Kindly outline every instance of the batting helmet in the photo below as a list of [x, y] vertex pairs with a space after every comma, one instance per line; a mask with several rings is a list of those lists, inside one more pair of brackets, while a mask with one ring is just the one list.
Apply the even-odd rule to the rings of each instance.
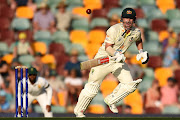
[[125, 8], [122, 12], [121, 19], [122, 21], [122, 18], [129, 18], [134, 20], [135, 23], [136, 17], [136, 13], [134, 9], [130, 8]]

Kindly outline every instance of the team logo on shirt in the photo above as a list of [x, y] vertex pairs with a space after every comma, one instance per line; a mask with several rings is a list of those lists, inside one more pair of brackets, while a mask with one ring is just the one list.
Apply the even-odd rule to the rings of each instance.
[[108, 36], [107, 34], [105, 39], [108, 40], [109, 40], [109, 34]]
[[133, 37], [132, 36], [129, 40], [129, 42], [132, 42], [133, 41]]

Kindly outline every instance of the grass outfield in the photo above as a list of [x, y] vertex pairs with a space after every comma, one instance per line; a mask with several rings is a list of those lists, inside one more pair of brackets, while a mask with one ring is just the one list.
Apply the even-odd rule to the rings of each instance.
[[36, 120], [180, 120], [180, 118], [168, 117], [170, 118], [159, 117], [155, 117], [151, 118], [147, 117], [142, 118], [142, 117], [131, 118], [127, 117], [119, 117], [121, 118], [113, 117], [108, 117], [104, 118], [100, 117], [102, 118], [96, 117], [82, 118], [76, 118], [70, 117], [72, 118], [66, 117], [60, 117], [58, 118], [0, 118], [0, 120], [17, 120], [21, 119]]

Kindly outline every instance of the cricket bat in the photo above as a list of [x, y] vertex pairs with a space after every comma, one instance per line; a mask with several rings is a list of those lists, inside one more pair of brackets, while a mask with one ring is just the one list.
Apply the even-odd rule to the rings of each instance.
[[82, 71], [83, 70], [90, 69], [90, 68], [105, 64], [109, 63], [110, 60], [117, 58], [117, 56], [112, 57], [106, 56], [104, 57], [102, 57], [90, 60], [86, 61], [80, 63], [80, 67]]

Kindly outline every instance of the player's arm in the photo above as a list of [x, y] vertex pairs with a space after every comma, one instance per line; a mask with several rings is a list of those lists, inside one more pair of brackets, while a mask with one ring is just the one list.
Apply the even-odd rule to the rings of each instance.
[[[136, 59], [139, 61], [140, 60], [142, 61], [142, 64], [146, 64], [148, 62], [149, 58], [148, 52], [147, 51], [143, 51], [143, 43], [141, 38], [141, 34], [140, 31], [138, 35], [137, 33], [137, 39], [136, 37], [137, 41], [136, 39], [136, 45], [139, 52], [139, 54], [137, 54]], [[143, 59], [141, 60], [141, 59], [142, 57]]]
[[46, 108], [49, 113], [51, 110], [51, 105], [52, 95], [52, 91], [53, 91], [51, 86], [50, 85], [46, 80], [45, 83], [44, 87], [47, 93], [47, 103]]
[[124, 54], [123, 54], [119, 51], [114, 50], [113, 47], [115, 39], [115, 35], [116, 37], [115, 32], [116, 32], [114, 28], [112, 27], [111, 27], [107, 30], [106, 34], [108, 35], [106, 35], [105, 44], [105, 49], [107, 53], [111, 56], [117, 56], [116, 61], [116, 62], [120, 62], [120, 61], [124, 62], [126, 58], [124, 56]]

